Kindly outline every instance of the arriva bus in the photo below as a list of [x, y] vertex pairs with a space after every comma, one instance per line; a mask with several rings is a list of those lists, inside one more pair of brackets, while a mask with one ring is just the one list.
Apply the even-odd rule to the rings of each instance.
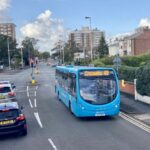
[[92, 67], [70, 66], [57, 66], [56, 69], [56, 80], [55, 91], [57, 95], [59, 100], [60, 100], [69, 108], [72, 113], [78, 117], [82, 117], [103, 116], [114, 116], [118, 114], [119, 113], [120, 105], [120, 92], [119, 88], [118, 81], [115, 71], [111, 68], [102, 68]]

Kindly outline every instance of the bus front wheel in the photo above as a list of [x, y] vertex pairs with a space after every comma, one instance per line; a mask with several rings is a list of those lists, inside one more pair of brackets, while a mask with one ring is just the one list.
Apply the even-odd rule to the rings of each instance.
[[71, 106], [71, 102], [69, 100], [69, 110], [71, 113], [72, 114], [73, 114]]
[[61, 100], [59, 96], [59, 92], [58, 91], [57, 98], [59, 101]]

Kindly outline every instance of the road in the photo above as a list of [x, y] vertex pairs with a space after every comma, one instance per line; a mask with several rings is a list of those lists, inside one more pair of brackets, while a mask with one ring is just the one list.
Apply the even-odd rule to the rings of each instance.
[[17, 95], [18, 101], [21, 105], [25, 107], [24, 112], [26, 116], [28, 125], [28, 135], [24, 137], [15, 135], [0, 138], [0, 149], [5, 150], [109, 150], [107, 149], [116, 150], [149, 150], [150, 134], [119, 116], [112, 118], [81, 119], [74, 117], [62, 103], [58, 101], [54, 92], [55, 76], [54, 69], [49, 67], [44, 64], [39, 65], [40, 74], [36, 75], [36, 79], [39, 83], [35, 86], [32, 86], [29, 84], [31, 69], [28, 69], [18, 73], [12, 75], [2, 74], [0, 75], [0, 79], [10, 79], [11, 81], [15, 81], [17, 88]]

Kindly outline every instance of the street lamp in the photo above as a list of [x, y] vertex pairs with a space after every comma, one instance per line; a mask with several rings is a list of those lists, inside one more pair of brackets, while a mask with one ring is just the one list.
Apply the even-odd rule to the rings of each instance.
[[9, 65], [11, 65], [10, 56], [10, 52], [9, 41], [9, 37], [7, 38], [7, 42], [8, 54], [8, 60], [9, 66], [9, 70], [11, 70], [11, 66]]
[[92, 32], [91, 21], [91, 17], [87, 16], [86, 15], [85, 19], [89, 19], [90, 27], [90, 43], [91, 55], [91, 62], [93, 59], [93, 52], [92, 39]]
[[21, 45], [21, 60], [22, 70], [24, 66], [23, 61], [23, 47]]

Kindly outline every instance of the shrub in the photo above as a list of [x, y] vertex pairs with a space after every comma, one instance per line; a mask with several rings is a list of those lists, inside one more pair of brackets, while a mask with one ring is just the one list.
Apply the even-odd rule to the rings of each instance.
[[139, 66], [141, 62], [141, 61], [140, 57], [134, 56], [125, 56], [121, 58], [122, 62], [123, 65], [135, 67], [139, 67]]
[[145, 95], [150, 96], [150, 63], [147, 63], [147, 64], [140, 67], [139, 66], [139, 70], [138, 68], [136, 72], [137, 86], [136, 84], [137, 92], [141, 94], [141, 95]]
[[119, 80], [120, 79], [122, 79], [126, 81], [134, 82], [136, 70], [137, 70], [137, 67], [122, 66], [121, 66], [118, 71]]
[[94, 64], [95, 67], [101, 67], [105, 65], [99, 60], [101, 59], [97, 59], [93, 61], [92, 64]]
[[103, 64], [108, 65], [113, 65], [113, 61], [114, 57], [106, 57], [101, 59], [100, 59]]

